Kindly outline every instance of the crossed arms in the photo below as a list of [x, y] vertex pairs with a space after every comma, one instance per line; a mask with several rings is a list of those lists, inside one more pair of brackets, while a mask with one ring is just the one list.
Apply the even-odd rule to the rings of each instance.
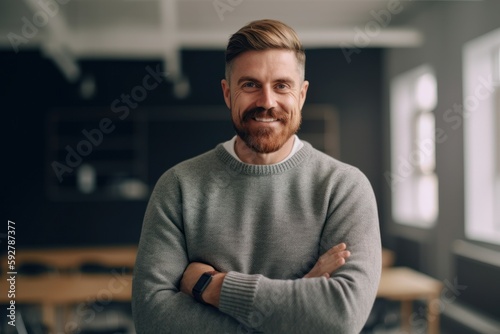
[[[191, 333], [195, 332], [232, 333], [262, 332], [267, 333], [302, 333], [306, 332], [323, 333], [359, 333], [367, 318], [374, 301], [380, 275], [380, 244], [377, 213], [372, 191], [367, 181], [347, 185], [337, 197], [343, 199], [329, 204], [332, 208], [321, 231], [320, 239], [315, 242], [319, 254], [323, 254], [312, 263], [302, 277], [272, 278], [243, 266], [234, 266], [234, 258], [224, 250], [225, 245], [208, 241], [205, 249], [210, 249], [210, 253], [225, 253], [229, 258], [217, 264], [217, 257], [200, 259], [193, 249], [197, 246], [189, 237], [194, 233], [206, 233], [211, 230], [199, 232], [200, 227], [190, 230], [186, 223], [186, 213], [190, 209], [182, 205], [181, 196], [192, 199], [197, 193], [181, 194], [179, 180], [174, 172], [167, 172], [160, 181], [151, 198], [145, 217], [134, 274], [133, 291], [133, 314], [138, 333]], [[202, 273], [213, 269], [219, 271], [203, 295], [204, 300], [214, 306], [199, 304], [191, 296], [192, 288]], [[275, 252], [276, 259], [264, 264], [272, 269], [273, 265], [284, 269], [295, 263], [288, 260], [289, 254], [285, 252]], [[235, 211], [233, 219], [238, 219], [239, 213]]]
[[[346, 259], [350, 256], [350, 252], [346, 249], [346, 245], [344, 242], [333, 247], [321, 256], [310, 271], [303, 277], [306, 278], [324, 277], [328, 279], [332, 273], [345, 264]], [[192, 290], [197, 281], [204, 272], [215, 271], [215, 268], [207, 264], [196, 262], [191, 262], [183, 273], [180, 285], [180, 290], [193, 298]], [[220, 295], [224, 278], [226, 274], [219, 272], [214, 275], [211, 282], [201, 296], [206, 303], [216, 307], [219, 306]]]

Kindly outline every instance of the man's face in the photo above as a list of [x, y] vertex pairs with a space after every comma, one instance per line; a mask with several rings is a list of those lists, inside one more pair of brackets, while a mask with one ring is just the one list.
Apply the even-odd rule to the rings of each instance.
[[291, 51], [270, 49], [263, 51], [248, 51], [238, 56], [233, 62], [230, 81], [222, 80], [222, 86], [226, 105], [230, 108], [233, 125], [239, 137], [244, 140], [247, 146], [259, 153], [270, 153], [279, 150], [292, 135], [296, 133], [300, 126], [301, 120], [301, 110], [304, 103], [309, 82], [303, 80], [295, 54]]

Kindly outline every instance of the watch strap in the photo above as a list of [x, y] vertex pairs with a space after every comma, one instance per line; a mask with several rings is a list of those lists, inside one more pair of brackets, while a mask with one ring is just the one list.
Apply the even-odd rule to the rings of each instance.
[[211, 281], [213, 276], [219, 272], [215, 271], [209, 271], [202, 274], [192, 290], [192, 292], [194, 299], [201, 303], [206, 304], [202, 297], [202, 294], [208, 286]]

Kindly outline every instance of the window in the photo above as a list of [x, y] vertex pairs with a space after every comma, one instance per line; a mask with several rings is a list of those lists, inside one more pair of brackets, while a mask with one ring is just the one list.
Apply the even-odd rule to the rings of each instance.
[[495, 103], [496, 125], [496, 131], [495, 129], [496, 137], [495, 151], [496, 153], [496, 195], [497, 201], [496, 210], [496, 226], [497, 230], [500, 230], [500, 173], [500, 47], [498, 47], [496, 51], [495, 60], [496, 67], [495, 74], [495, 80], [496, 84], [495, 91], [496, 99]]
[[500, 28], [494, 31], [467, 43], [463, 48], [464, 64], [464, 133], [465, 155], [465, 229], [466, 237], [470, 239], [500, 244]]
[[435, 171], [435, 117], [433, 111], [437, 104], [437, 86], [434, 73], [429, 66], [423, 66], [402, 74], [393, 79], [391, 83], [391, 171], [386, 174], [386, 178], [392, 189], [392, 217], [398, 223], [421, 227], [432, 227], [436, 221], [438, 214], [438, 181]]

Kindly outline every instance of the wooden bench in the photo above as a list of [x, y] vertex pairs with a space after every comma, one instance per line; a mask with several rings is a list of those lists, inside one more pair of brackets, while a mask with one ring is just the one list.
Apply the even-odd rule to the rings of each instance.
[[[125, 268], [132, 270], [134, 266], [138, 246], [132, 245], [130, 246], [90, 247], [60, 248], [22, 249], [17, 250], [15, 257], [15, 266], [17, 271], [28, 265], [39, 265], [47, 268], [48, 272], [52, 271], [61, 274], [68, 274], [78, 272], [86, 265], [93, 265], [112, 268]], [[7, 268], [7, 261], [2, 258], [2, 273], [12, 271]]]

